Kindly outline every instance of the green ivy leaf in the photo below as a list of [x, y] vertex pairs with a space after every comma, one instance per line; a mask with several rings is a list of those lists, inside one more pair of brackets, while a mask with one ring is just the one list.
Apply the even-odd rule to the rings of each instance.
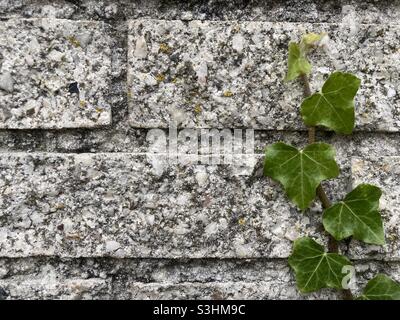
[[316, 45], [326, 34], [327, 33], [318, 33], [320, 34], [313, 33], [309, 33], [302, 36], [301, 44], [303, 44], [306, 46], [311, 47]]
[[318, 143], [310, 144], [300, 151], [293, 146], [282, 143], [276, 143], [266, 148], [264, 167], [264, 175], [268, 176], [280, 182], [284, 187], [288, 196], [299, 208], [303, 210], [308, 207], [310, 203], [315, 197], [317, 188], [321, 181], [330, 178], [338, 177], [339, 169], [335, 161], [335, 151], [330, 145], [323, 143]]
[[306, 54], [299, 44], [292, 42], [289, 45], [288, 69], [285, 79], [287, 81], [293, 80], [303, 74], [307, 74], [308, 75], [311, 71], [311, 65], [306, 58], [305, 54]]
[[352, 236], [356, 239], [361, 240], [367, 243], [381, 245], [385, 244], [383, 225], [379, 210], [379, 200], [382, 194], [380, 189], [375, 186], [367, 184], [362, 184], [347, 194], [344, 200], [325, 210], [323, 216], [323, 224], [325, 228], [337, 241]]
[[300, 43], [290, 42], [289, 46], [288, 69], [285, 81], [293, 80], [303, 74], [308, 75], [311, 71], [312, 66], [306, 57], [309, 50], [316, 46], [316, 45], [327, 33], [322, 33], [318, 34], [314, 33], [309, 33], [302, 36]]
[[338, 133], [349, 134], [351, 133], [354, 127], [355, 118], [354, 105], [354, 98], [360, 86], [360, 79], [349, 73], [333, 72], [324, 84], [321, 91], [312, 95], [304, 100], [301, 105], [301, 114], [306, 125], [310, 126], [323, 125], [333, 130]]
[[379, 274], [367, 283], [362, 295], [357, 300], [400, 300], [400, 285], [385, 275]]
[[347, 275], [342, 272], [344, 266], [351, 265], [351, 262], [344, 256], [334, 253], [327, 253], [322, 246], [310, 238], [305, 237], [299, 239], [294, 242], [294, 247], [293, 252], [289, 258], [289, 264], [295, 272], [297, 286], [301, 292], [310, 292], [318, 290], [322, 288], [331, 288], [342, 289], [342, 279]]

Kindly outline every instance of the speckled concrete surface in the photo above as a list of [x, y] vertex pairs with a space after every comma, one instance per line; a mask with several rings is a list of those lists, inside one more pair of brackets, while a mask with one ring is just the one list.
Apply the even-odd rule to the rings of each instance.
[[107, 125], [111, 123], [111, 112], [107, 96], [110, 82], [111, 64], [111, 51], [112, 41], [107, 32], [107, 27], [101, 22], [72, 21], [53, 19], [11, 19], [0, 23], [0, 48], [1, 56], [0, 79], [0, 128], [15, 129], [28, 129], [43, 128], [54, 129], [88, 127]]
[[232, 257], [244, 258], [253, 257], [287, 257], [290, 252], [290, 243], [301, 234], [308, 233], [315, 234], [310, 225], [311, 216], [299, 215], [294, 207], [290, 205], [272, 182], [261, 177], [261, 157], [248, 157], [245, 168], [233, 165], [169, 164], [164, 156], [157, 155], [109, 154], [4, 154], [0, 155], [0, 188], [2, 195], [0, 202], [0, 255], [12, 257], [43, 256], [79, 257], [92, 256], [179, 258]]
[[[234, 164], [209, 165], [199, 164], [195, 157], [186, 157], [183, 164], [171, 164], [164, 155], [106, 154], [4, 154], [0, 155], [0, 190], [2, 194], [0, 201], [0, 252], [2, 256], [13, 257], [46, 256], [75, 257], [89, 257], [104, 256], [149, 258], [253, 258], [257, 257], [286, 258], [290, 254], [292, 241], [301, 236], [307, 235], [326, 241], [320, 234], [319, 205], [302, 214], [288, 202], [281, 189], [275, 182], [262, 177], [262, 155], [236, 159]], [[387, 244], [383, 247], [369, 246], [353, 241], [352, 246], [356, 259], [377, 257], [386, 260], [400, 260], [398, 221], [397, 206], [383, 197], [382, 205], [385, 221]], [[386, 166], [390, 178], [397, 188], [395, 164], [391, 167]], [[360, 176], [368, 182], [368, 175], [363, 171]], [[389, 185], [384, 189], [393, 196]], [[352, 168], [354, 173], [357, 163], [353, 161]], [[201, 160], [211, 162], [206, 155]]]
[[[400, 18], [400, 1], [348, 0], [334, 1], [312, 0], [235, 1], [119, 0], [46, 1], [40, 0], [0, 0], [0, 29], [9, 26], [0, 36], [7, 39], [23, 38], [30, 34], [38, 35], [43, 48], [53, 42], [68, 56], [80, 58], [60, 70], [48, 54], [36, 57], [40, 63], [37, 72], [61, 81], [68, 80], [68, 88], [77, 73], [94, 88], [88, 111], [104, 102], [106, 120], [75, 108], [76, 93], [61, 90], [53, 97], [65, 101], [49, 113], [25, 113], [26, 104], [16, 98], [17, 93], [31, 99], [44, 97], [31, 78], [19, 93], [16, 72], [27, 72], [27, 65], [18, 65], [10, 71], [10, 62], [25, 58], [25, 43], [13, 47], [14, 55], [0, 53], [0, 115], [8, 109], [24, 111], [16, 117], [0, 117], [0, 222], [0, 299], [202, 299], [338, 299], [338, 295], [328, 289], [308, 296], [298, 293], [286, 259], [291, 249], [291, 239], [300, 234], [317, 235], [320, 231], [320, 204], [302, 214], [288, 203], [277, 184], [261, 177], [262, 152], [267, 144], [282, 140], [300, 147], [306, 143], [307, 135], [297, 118], [296, 107], [278, 85], [282, 71], [273, 70], [277, 81], [270, 86], [286, 105], [288, 112], [251, 92], [251, 105], [238, 113], [233, 107], [243, 108], [237, 96], [223, 97], [231, 102], [222, 106], [212, 104], [208, 99], [218, 85], [207, 85], [201, 97], [195, 95], [190, 99], [203, 99], [201, 109], [185, 105], [189, 112], [184, 126], [222, 125], [232, 129], [242, 124], [255, 129], [255, 162], [246, 162], [247, 166], [164, 165], [153, 153], [155, 148], [146, 138], [152, 125], [164, 127], [171, 106], [179, 106], [186, 92], [175, 90], [173, 99], [165, 81], [175, 66], [169, 61], [168, 46], [160, 46], [166, 53], [156, 54], [161, 43], [147, 44], [147, 38], [162, 41], [160, 25], [173, 25], [172, 32], [181, 37], [183, 26], [201, 24], [213, 40], [218, 30], [223, 41], [233, 44], [222, 26], [242, 26], [240, 35], [248, 41], [252, 38], [246, 26], [259, 24], [271, 41], [278, 44], [276, 51], [269, 47], [248, 50], [244, 45], [242, 51], [258, 61], [275, 59], [275, 64], [284, 66], [286, 41], [299, 35], [296, 27], [315, 30], [329, 29], [332, 41], [323, 53], [312, 57], [318, 73], [313, 76], [314, 89], [319, 86], [328, 72], [342, 63], [342, 67], [359, 73], [365, 84], [357, 101], [359, 116], [356, 134], [349, 136], [337, 136], [330, 132], [318, 132], [318, 139], [334, 144], [341, 169], [339, 178], [323, 183], [333, 201], [342, 198], [355, 181], [379, 183], [385, 191], [382, 206], [388, 243], [383, 249], [354, 242], [340, 244], [341, 252], [350, 254], [354, 258], [357, 270], [356, 294], [378, 272], [387, 274], [400, 281], [397, 218], [397, 157], [400, 153], [400, 137], [398, 132], [398, 66], [392, 64], [398, 54], [398, 22]], [[148, 117], [142, 104], [132, 104], [132, 98], [152, 101], [132, 93], [132, 71], [140, 69], [162, 79], [150, 92], [148, 97], [157, 96], [163, 109], [148, 110], [154, 117]], [[64, 33], [84, 34], [89, 28], [95, 35], [86, 50], [62, 41]], [[246, 88], [252, 85], [243, 72], [233, 77], [229, 65], [219, 61], [231, 81], [221, 84]], [[232, 52], [237, 59], [241, 41], [237, 35], [234, 47], [224, 46], [218, 59]], [[190, 45], [174, 38], [174, 42], [190, 53], [202, 44], [194, 42]], [[144, 33], [131, 27], [140, 23], [149, 30], [137, 44], [136, 38]], [[290, 95], [300, 100], [300, 87], [293, 82]], [[54, 25], [54, 31], [45, 32], [38, 26], [45, 21]], [[207, 78], [218, 73], [212, 62], [207, 68]], [[192, 74], [188, 86], [199, 86], [197, 74]], [[255, 67], [251, 74], [262, 83], [262, 75]], [[187, 143], [178, 143], [180, 153], [189, 149]], [[184, 37], [192, 41], [194, 29]], [[82, 72], [92, 67], [94, 71], [84, 76]], [[143, 69], [149, 56], [155, 61], [147, 62], [148, 70]], [[197, 70], [200, 76], [205, 74], [204, 67]], [[73, 115], [67, 122], [65, 117], [70, 111]], [[264, 89], [257, 81], [256, 89]], [[35, 27], [26, 29], [28, 22]]]
[[[72, 259], [42, 258], [4, 259], [0, 260], [0, 296], [4, 299], [52, 299], [56, 298], [75, 299], [250, 299], [337, 299], [339, 295], [333, 290], [323, 290], [317, 293], [301, 295], [296, 289], [293, 275], [289, 270], [285, 260], [251, 259], [218, 259], [184, 260], [179, 261], [164, 259], [126, 259], [104, 258]], [[358, 294], [367, 281], [377, 273], [387, 273], [399, 280], [399, 264], [369, 261], [356, 264], [357, 275], [354, 293]]]
[[128, 52], [128, 93], [133, 127], [168, 127], [172, 121], [183, 127], [209, 127], [213, 128], [238, 127], [273, 130], [296, 130], [304, 128], [297, 109], [302, 101], [302, 90], [297, 82], [284, 83], [288, 41], [298, 41], [302, 34], [309, 32], [324, 32], [328, 34], [312, 59], [314, 70], [312, 80], [312, 89], [318, 91], [329, 74], [336, 70], [352, 72], [362, 79], [361, 89], [356, 100], [357, 130], [399, 131], [399, 66], [400, 52], [397, 47], [400, 37], [400, 28], [395, 25], [360, 25], [353, 21], [349, 24], [321, 24], [253, 22], [167, 21], [146, 19], [131, 21], [129, 25]]

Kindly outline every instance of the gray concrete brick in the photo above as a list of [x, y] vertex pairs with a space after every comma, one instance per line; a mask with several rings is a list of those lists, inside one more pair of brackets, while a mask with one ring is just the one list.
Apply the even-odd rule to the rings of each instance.
[[237, 159], [235, 164], [208, 165], [188, 163], [184, 164], [169, 164], [163, 155], [107, 154], [90, 154], [2, 153], [0, 160], [0, 257], [50, 256], [73, 257], [94, 257], [98, 256], [179, 258], [230, 257], [287, 257], [291, 250], [291, 241], [303, 234], [317, 235], [312, 209], [308, 214], [300, 214], [287, 200], [276, 183], [262, 177], [262, 156]]
[[109, 91], [111, 72], [111, 54], [112, 40], [107, 34], [107, 25], [101, 22], [74, 21], [45, 18], [43, 19], [12, 19], [0, 22], [0, 129], [55, 129], [105, 126], [111, 124], [111, 111], [107, 96]]
[[[0, 256], [7, 257], [47, 256], [74, 257], [95, 257], [99, 256], [169, 258], [201, 258], [208, 257], [231, 258], [249, 258], [254, 257], [287, 258], [291, 251], [291, 241], [303, 235], [315, 236], [323, 243], [327, 238], [322, 236], [318, 216], [321, 209], [318, 203], [305, 213], [301, 213], [289, 202], [278, 184], [262, 176], [262, 154], [237, 159], [233, 164], [205, 165], [190, 157], [185, 158], [185, 163], [169, 163], [166, 156], [150, 154], [94, 154], [10, 153], [0, 155], [0, 188], [2, 196], [0, 200]], [[397, 204], [392, 201], [383, 209], [388, 244], [382, 248], [353, 241], [350, 247], [354, 259], [376, 258], [388, 260], [398, 260], [398, 224]], [[384, 192], [389, 192], [396, 187], [389, 185], [383, 186]], [[394, 182], [394, 169], [387, 169]], [[361, 177], [368, 182], [368, 175], [362, 172]], [[203, 156], [211, 163], [210, 156]], [[342, 182], [334, 188], [344, 186]], [[358, 179], [356, 170], [353, 178]], [[388, 203], [384, 196], [382, 203]]]
[[[311, 294], [301, 294], [297, 291], [293, 273], [289, 268], [286, 259], [146, 259], [92, 258], [75, 258], [67, 259], [51, 257], [30, 257], [26, 258], [10, 258], [0, 259], [0, 299], [94, 299], [98, 298], [111, 299], [231, 299], [336, 299], [341, 297], [336, 290], [324, 290]], [[384, 273], [399, 281], [399, 262], [355, 261], [356, 275], [355, 284], [352, 290], [355, 296], [359, 294], [366, 283], [378, 273]]]
[[[380, 185], [384, 192], [381, 204], [388, 244], [382, 248], [351, 241], [350, 246], [343, 242], [341, 249], [353, 258], [357, 271], [357, 293], [376, 273], [384, 273], [399, 281], [398, 176], [398, 158], [400, 136], [386, 133], [398, 131], [399, 84], [398, 50], [400, 5], [399, 1], [347, 0], [342, 2], [317, 0], [309, 1], [179, 1], [81, 0], [78, 5], [69, 1], [0, 0], [0, 132], [0, 299], [119, 299], [160, 298], [325, 299], [341, 298], [334, 292], [326, 289], [311, 295], [299, 295], [286, 259], [291, 250], [291, 240], [302, 235], [321, 237], [321, 209], [318, 203], [303, 214], [291, 206], [279, 185], [261, 176], [261, 158], [265, 145], [281, 140], [301, 147], [307, 139], [296, 109], [301, 100], [301, 87], [295, 83], [286, 85], [281, 82], [286, 62], [287, 41], [298, 38], [303, 31], [328, 31], [331, 37], [322, 50], [310, 56], [315, 67], [312, 79], [313, 89], [318, 89], [329, 72], [338, 69], [356, 72], [363, 80], [362, 90], [357, 99], [357, 130], [366, 130], [350, 137], [319, 133], [318, 139], [334, 144], [341, 169], [340, 178], [323, 183], [331, 200], [336, 201], [344, 195], [349, 183], [370, 182]], [[160, 157], [147, 158], [146, 153], [155, 150], [146, 139], [147, 127], [167, 127], [171, 117], [187, 127], [251, 127], [260, 129], [255, 134], [256, 161], [245, 160], [248, 166], [185, 164], [169, 165]], [[80, 99], [67, 91], [77, 74], [84, 80], [88, 109], [77, 108]], [[141, 86], [136, 71], [158, 77], [157, 85]], [[40, 53], [32, 56], [29, 38], [35, 36], [38, 40]], [[79, 39], [90, 29], [92, 40], [84, 49]], [[54, 49], [63, 52], [68, 59], [59, 66]], [[135, 43], [144, 34], [148, 54], [144, 57], [144, 42]], [[53, 86], [65, 80], [62, 89], [57, 93]], [[205, 68], [201, 59], [209, 60], [208, 52], [213, 59]], [[234, 94], [230, 97], [221, 97], [226, 88]], [[77, 129], [63, 130], [7, 130], [12, 129]], [[178, 144], [179, 150], [187, 150], [191, 145]], [[97, 115], [97, 105], [106, 110]], [[241, 54], [241, 35], [245, 40]], [[85, 130], [99, 126], [103, 129]], [[97, 154], [68, 154], [72, 152]], [[213, 46], [217, 40], [222, 46]]]
[[90, 300], [95, 299], [105, 299], [110, 297], [111, 291], [110, 281], [108, 281], [101, 279], [67, 279], [63, 280], [52, 278], [51, 274], [40, 277], [36, 277], [32, 276], [27, 278], [8, 280], [0, 280], [0, 287], [2, 290], [3, 295], [7, 295], [2, 299], [7, 299], [11, 300], [18, 299], [28, 300], [49, 299], [71, 300], [84, 299]]
[[302, 100], [302, 88], [297, 82], [283, 83], [286, 66], [288, 41], [298, 39], [304, 32], [327, 32], [330, 38], [311, 58], [314, 65], [313, 90], [319, 90], [329, 73], [335, 70], [354, 72], [362, 79], [362, 86], [357, 99], [357, 130], [399, 131], [400, 120], [397, 114], [399, 85], [399, 53], [396, 49], [400, 34], [398, 25], [358, 24], [350, 19], [345, 24], [327, 24], [217, 21], [170, 21], [146, 19], [130, 20], [128, 43], [128, 95], [132, 126], [141, 128], [168, 127], [173, 121], [184, 127], [213, 127], [222, 128], [245, 127], [272, 130], [296, 130], [305, 129], [300, 119], [298, 107]]

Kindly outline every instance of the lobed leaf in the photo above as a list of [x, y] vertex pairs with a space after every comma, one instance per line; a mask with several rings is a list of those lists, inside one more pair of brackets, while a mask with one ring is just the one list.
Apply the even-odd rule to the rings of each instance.
[[362, 184], [346, 195], [344, 200], [325, 210], [323, 214], [323, 224], [325, 228], [337, 241], [352, 236], [356, 239], [372, 244], [382, 245], [385, 243], [383, 225], [379, 210], [379, 200], [382, 194], [380, 189], [375, 186], [367, 184]]
[[367, 283], [362, 295], [357, 300], [400, 300], [400, 284], [394, 281], [387, 276], [380, 273]]
[[321, 125], [329, 128], [338, 133], [349, 134], [353, 131], [355, 121], [354, 102], [354, 98], [360, 86], [360, 79], [349, 73], [333, 72], [324, 84], [321, 91], [312, 95], [304, 100], [301, 105], [301, 111], [302, 117], [306, 125], [311, 126]]
[[330, 145], [323, 143], [318, 143], [310, 144], [300, 151], [295, 147], [280, 142], [267, 147], [265, 155], [264, 168], [264, 175], [268, 176], [282, 183], [288, 196], [299, 208], [303, 210], [308, 207], [310, 203], [315, 197], [317, 188], [321, 181], [330, 178], [338, 177], [339, 169], [335, 161], [335, 151]]
[[342, 281], [346, 274], [342, 273], [343, 267], [351, 265], [351, 262], [344, 256], [334, 253], [327, 253], [322, 246], [310, 238], [305, 237], [299, 239], [294, 242], [294, 247], [293, 252], [289, 258], [289, 264], [295, 272], [297, 286], [301, 292], [310, 292], [318, 290], [322, 288], [331, 288], [342, 289]]

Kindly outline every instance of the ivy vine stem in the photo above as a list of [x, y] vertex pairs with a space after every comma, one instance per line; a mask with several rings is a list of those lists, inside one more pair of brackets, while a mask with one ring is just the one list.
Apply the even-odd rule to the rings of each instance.
[[[308, 76], [311, 72], [312, 66], [307, 59], [307, 53], [314, 48], [326, 34], [310, 33], [303, 35], [299, 43], [289, 42], [288, 69], [284, 81], [290, 81], [300, 78], [303, 86], [305, 97], [300, 106], [300, 111], [303, 121], [308, 128], [308, 144], [300, 150], [292, 145], [280, 141], [266, 147], [263, 174], [281, 183], [289, 199], [302, 211], [307, 210], [317, 196], [322, 204], [321, 227], [326, 231], [328, 238], [328, 249], [310, 237], [300, 237], [294, 241], [292, 254], [288, 258], [288, 263], [295, 273], [297, 286], [302, 293], [312, 292], [325, 288], [338, 288], [344, 300], [355, 300], [352, 293], [346, 286], [354, 275], [354, 268], [352, 263], [345, 255], [339, 254], [339, 244], [341, 240], [353, 238], [368, 244], [385, 245], [385, 236], [382, 217], [379, 211], [379, 200], [382, 195], [381, 189], [371, 184], [361, 183], [346, 195], [341, 201], [332, 204], [322, 185], [324, 180], [336, 178], [340, 173], [340, 169], [335, 159], [336, 152], [332, 145], [322, 142], [317, 142], [316, 135], [317, 127], [322, 126], [341, 134], [351, 134], [355, 126], [355, 97], [360, 87], [361, 79], [351, 73], [339, 71], [332, 72], [319, 91], [312, 94]], [[368, 282], [358, 300], [400, 300], [400, 284], [383, 274], [379, 274]]]
[[[322, 208], [326, 209], [332, 206], [332, 204], [327, 195], [322, 185], [320, 183], [317, 188], [317, 195], [322, 204]], [[309, 79], [307, 75], [303, 73], [299, 76], [303, 84], [304, 94], [304, 98], [311, 96], [311, 91]], [[334, 237], [328, 234], [328, 251], [332, 253], [338, 253], [338, 241], [335, 240]], [[316, 129], [313, 125], [308, 128], [308, 143], [311, 144], [316, 142]], [[343, 298], [346, 300], [353, 300], [353, 295], [349, 289], [343, 289], [342, 292]]]

